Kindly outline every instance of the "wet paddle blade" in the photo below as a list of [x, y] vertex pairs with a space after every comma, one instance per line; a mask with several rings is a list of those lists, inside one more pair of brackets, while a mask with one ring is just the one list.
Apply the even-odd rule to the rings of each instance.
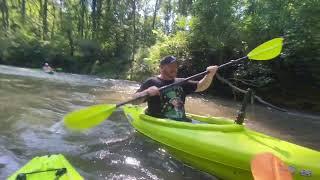
[[64, 122], [65, 126], [71, 129], [79, 130], [84, 129], [91, 128], [98, 125], [108, 118], [113, 112], [116, 108], [116, 105], [112, 104], [99, 104], [101, 105], [96, 105], [86, 108], [71, 112], [64, 117]]
[[283, 38], [275, 38], [260, 45], [254, 49], [247, 55], [249, 59], [256, 60], [269, 60], [279, 55], [281, 52], [283, 44]]
[[251, 162], [251, 166], [252, 174], [254, 178], [254, 180], [292, 180], [292, 176], [289, 170], [287, 165], [277, 157], [270, 153], [263, 153], [255, 156], [253, 160]]

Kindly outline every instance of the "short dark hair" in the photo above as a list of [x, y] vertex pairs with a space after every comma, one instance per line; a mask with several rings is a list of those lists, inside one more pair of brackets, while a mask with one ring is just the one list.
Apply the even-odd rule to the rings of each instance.
[[177, 61], [176, 57], [169, 55], [171, 56], [167, 56], [161, 59], [163, 60], [160, 61], [160, 65], [164, 65], [173, 63]]

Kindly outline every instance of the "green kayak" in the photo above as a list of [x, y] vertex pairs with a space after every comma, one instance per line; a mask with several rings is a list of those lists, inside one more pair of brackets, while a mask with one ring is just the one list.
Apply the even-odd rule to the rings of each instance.
[[131, 106], [127, 105], [123, 109], [129, 121], [137, 131], [164, 145], [169, 152], [176, 158], [193, 167], [216, 176], [222, 179], [233, 180], [246, 180], [253, 179], [250, 169], [250, 163], [253, 157], [258, 153], [269, 152], [278, 157], [287, 164], [295, 180], [320, 180], [320, 152], [265, 135], [254, 131], [247, 128], [242, 125], [235, 124], [232, 120], [218, 117], [205, 117], [196, 115], [188, 114], [189, 118], [199, 121], [203, 123], [194, 124], [186, 122], [180, 122], [167, 119], [160, 119], [145, 115], [143, 109], [138, 106]]
[[72, 166], [63, 155], [59, 154], [57, 155], [52, 155], [37, 157], [34, 158], [30, 161], [24, 166], [8, 178], [8, 180], [63, 180], [83, 180], [83, 179], [77, 171]]

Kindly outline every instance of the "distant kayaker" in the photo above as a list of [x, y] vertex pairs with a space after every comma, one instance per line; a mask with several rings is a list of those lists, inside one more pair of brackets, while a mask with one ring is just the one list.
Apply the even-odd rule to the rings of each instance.
[[188, 81], [180, 85], [175, 86], [165, 89], [160, 93], [159, 88], [173, 83], [178, 82], [183, 80], [183, 78], [177, 78], [177, 68], [178, 66], [176, 57], [172, 56], [165, 56], [160, 62], [160, 74], [157, 76], [148, 78], [140, 87], [134, 95], [135, 97], [142, 96], [147, 94], [150, 98], [143, 100], [148, 102], [148, 107], [145, 113], [151, 116], [162, 118], [167, 118], [179, 121], [191, 121], [186, 118], [184, 105], [185, 101], [186, 95], [190, 94], [194, 92], [200, 92], [205, 90], [209, 87], [218, 68], [218, 66], [210, 66], [206, 69], [210, 72], [203, 78], [199, 81]]
[[53, 68], [50, 67], [48, 63], [45, 63], [43, 67], [42, 68], [44, 72], [48, 73], [53, 74], [54, 72]]

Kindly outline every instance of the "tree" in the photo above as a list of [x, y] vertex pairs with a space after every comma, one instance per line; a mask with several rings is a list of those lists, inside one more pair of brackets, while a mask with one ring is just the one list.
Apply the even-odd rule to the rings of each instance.
[[22, 0], [21, 3], [21, 11], [22, 23], [24, 24], [25, 23], [26, 13], [26, 0]]
[[44, 0], [44, 2], [42, 10], [42, 14], [43, 28], [43, 39], [46, 40], [47, 40], [48, 36], [48, 24], [47, 20], [48, 6], [48, 0]]
[[9, 27], [9, 12], [7, 2], [6, 0], [2, 0], [0, 3], [1, 12], [2, 16], [2, 26], [4, 30], [7, 30]]
[[152, 25], [152, 29], [155, 29], [155, 25], [156, 21], [157, 13], [159, 9], [161, 4], [161, 0], [156, 0], [155, 6], [154, 9], [153, 18]]

